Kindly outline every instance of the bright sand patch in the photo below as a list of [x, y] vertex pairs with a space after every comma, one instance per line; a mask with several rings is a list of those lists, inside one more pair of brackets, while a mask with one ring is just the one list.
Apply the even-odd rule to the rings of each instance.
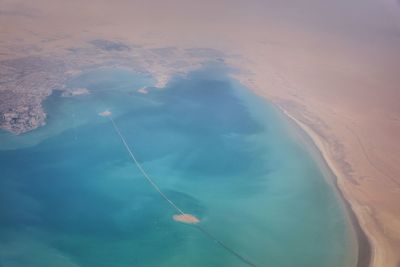
[[137, 92], [143, 94], [148, 94], [148, 91], [146, 87], [143, 87], [139, 89], [138, 88]]
[[99, 115], [104, 117], [109, 116], [112, 114], [109, 110], [105, 110], [105, 111], [99, 113]]
[[175, 221], [190, 224], [195, 224], [201, 221], [196, 217], [194, 215], [188, 214], [177, 214], [172, 216]]

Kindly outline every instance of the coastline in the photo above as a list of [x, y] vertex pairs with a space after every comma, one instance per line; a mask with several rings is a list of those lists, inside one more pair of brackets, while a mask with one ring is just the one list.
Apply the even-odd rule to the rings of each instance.
[[298, 127], [308, 137], [318, 151], [322, 159], [331, 172], [334, 179], [333, 182], [342, 200], [356, 235], [357, 245], [358, 250], [357, 253], [357, 260], [356, 267], [372, 267], [375, 254], [376, 251], [373, 240], [364, 227], [363, 219], [361, 215], [357, 213], [356, 208], [357, 203], [353, 203], [346, 195], [346, 190], [340, 182], [343, 179], [345, 179], [335, 165], [334, 160], [329, 155], [329, 153], [324, 146], [324, 140], [316, 134], [312, 128], [299, 120], [278, 104], [271, 102], [281, 113]]

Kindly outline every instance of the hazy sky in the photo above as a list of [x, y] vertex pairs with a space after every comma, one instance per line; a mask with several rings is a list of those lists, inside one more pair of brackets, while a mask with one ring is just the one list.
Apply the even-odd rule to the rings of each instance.
[[[366, 90], [370, 100], [374, 100], [376, 90], [388, 92], [388, 101], [394, 100], [393, 95], [398, 96], [396, 87], [399, 83], [398, 72], [400, 68], [400, 34], [398, 4], [395, 0], [259, 0], [204, 0], [200, 1], [172, 0], [157, 1], [153, 0], [134, 1], [130, 0], [100, 0], [96, 1], [82, 0], [59, 1], [49, 0], [3, 0], [0, 4], [0, 47], [3, 57], [9, 55], [10, 47], [21, 45], [28, 47], [34, 45], [43, 50], [51, 50], [80, 45], [94, 38], [114, 39], [157, 47], [169, 46], [196, 47], [211, 47], [237, 54], [253, 63], [253, 70], [260, 78], [271, 66], [304, 90], [313, 86], [324, 87], [328, 81], [341, 81], [346, 83], [346, 79], [371, 79], [367, 81], [350, 82], [346, 84], [336, 84], [336, 90], [347, 90], [351, 87], [356, 95], [367, 87], [372, 90]], [[331, 98], [327, 91], [320, 90], [321, 97]]]

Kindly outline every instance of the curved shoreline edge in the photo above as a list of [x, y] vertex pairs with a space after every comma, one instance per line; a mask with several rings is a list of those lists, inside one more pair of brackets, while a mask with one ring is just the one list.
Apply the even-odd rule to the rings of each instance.
[[323, 140], [315, 133], [311, 127], [305, 124], [297, 119], [287, 111], [283, 108], [277, 104], [272, 102], [273, 105], [286, 117], [302, 130], [310, 139], [320, 154], [323, 160], [332, 173], [334, 177], [334, 184], [343, 202], [353, 226], [355, 232], [358, 245], [358, 251], [356, 267], [372, 267], [372, 264], [375, 250], [371, 239], [363, 228], [362, 225], [361, 220], [358, 216], [350, 200], [346, 197], [343, 189], [338, 182], [342, 178], [344, 179], [334, 165], [333, 161], [329, 158], [328, 153], [323, 146]]

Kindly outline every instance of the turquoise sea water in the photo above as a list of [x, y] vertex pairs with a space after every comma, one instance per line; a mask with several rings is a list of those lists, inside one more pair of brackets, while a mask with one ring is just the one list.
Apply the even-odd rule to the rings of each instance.
[[194, 227], [173, 221], [174, 210], [156, 193], [135, 167], [109, 121], [105, 118], [98, 116], [98, 112], [110, 109], [117, 124], [143, 166], [164, 192], [186, 212], [193, 214], [201, 219], [201, 226], [258, 266], [285, 267], [351, 267], [355, 260], [355, 238], [343, 206], [321, 168], [293, 127], [283, 120], [281, 115], [270, 105], [227, 77], [224, 70], [212, 67], [175, 79], [164, 89], [151, 89], [147, 95], [135, 91], [143, 86], [152, 84], [152, 78], [118, 69], [101, 69], [83, 74], [67, 83], [71, 87], [87, 87], [92, 94], [65, 99], [54, 93], [44, 105], [49, 115], [47, 126], [18, 137], [4, 133], [0, 134], [0, 267], [61, 267], [194, 266], [247, 266], [242, 262], [205, 236]]

